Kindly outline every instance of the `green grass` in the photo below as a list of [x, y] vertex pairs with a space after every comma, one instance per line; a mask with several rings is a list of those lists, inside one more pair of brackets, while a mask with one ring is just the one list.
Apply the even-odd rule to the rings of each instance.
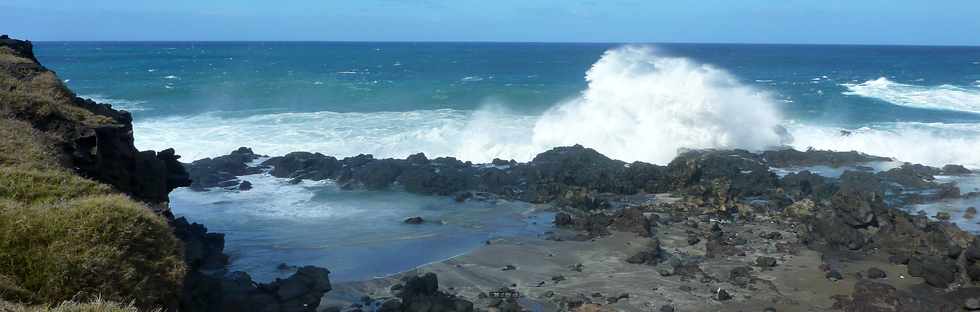
[[99, 296], [118, 301], [134, 300], [141, 306], [153, 306], [176, 300], [184, 272], [179, 243], [166, 223], [144, 206], [122, 195], [92, 195], [64, 201], [30, 205], [8, 200], [0, 201], [0, 273], [11, 278], [18, 287], [30, 291], [37, 302], [48, 303]]
[[0, 152], [0, 166], [19, 166], [27, 168], [44, 169], [52, 169], [59, 168], [60, 160], [55, 152], [56, 148], [52, 139], [41, 132], [34, 129], [29, 123], [9, 118], [0, 118]]
[[[13, 55], [9, 48], [0, 48], [0, 311], [101, 311], [112, 312], [161, 307], [177, 302], [185, 272], [181, 245], [164, 219], [142, 204], [116, 192], [109, 186], [77, 175], [63, 165], [60, 146], [64, 129], [48, 129], [46, 133], [35, 128], [27, 120], [39, 121], [48, 120], [92, 126], [113, 124], [114, 120], [93, 113], [72, 103], [74, 96], [53, 73], [44, 71], [29, 60]], [[132, 302], [129, 306], [110, 302]]]
[[5, 47], [0, 49], [0, 105], [0, 114], [7, 115], [13, 115], [34, 120], [49, 119], [53, 117], [59, 117], [89, 126], [107, 125], [115, 123], [111, 118], [95, 114], [83, 108], [73, 104], [74, 95], [53, 72], [45, 71], [40, 66], [34, 66], [31, 60], [14, 55], [12, 50]]

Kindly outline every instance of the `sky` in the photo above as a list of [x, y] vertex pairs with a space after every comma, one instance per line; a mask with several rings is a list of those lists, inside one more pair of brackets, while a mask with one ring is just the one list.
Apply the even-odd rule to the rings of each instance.
[[597, 0], [205, 0], [0, 0], [0, 32], [35, 41], [245, 41], [493, 41], [516, 42], [677, 42], [942, 45], [980, 45], [980, 0], [709, 0], [687, 1]]

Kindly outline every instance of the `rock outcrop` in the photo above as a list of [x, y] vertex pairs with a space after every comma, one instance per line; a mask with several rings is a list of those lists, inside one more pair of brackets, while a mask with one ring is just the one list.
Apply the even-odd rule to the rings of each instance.
[[175, 188], [190, 185], [189, 175], [178, 162], [179, 156], [171, 149], [158, 152], [137, 150], [134, 145], [132, 118], [128, 112], [115, 110], [111, 106], [78, 97], [72, 92], [50, 71], [38, 63], [33, 53], [31, 42], [8, 39], [0, 39], [0, 48], [17, 61], [0, 62], [0, 71], [5, 73], [0, 86], [4, 89], [0, 109], [4, 114], [29, 123], [37, 130], [49, 135], [58, 145], [58, 155], [64, 166], [73, 170], [80, 175], [112, 186], [119, 191], [150, 204], [159, 204], [167, 202], [169, 192]]
[[[126, 239], [139, 239], [139, 248], [154, 250], [154, 257], [178, 259], [170, 268], [173, 276], [139, 276], [156, 270], [150, 267], [112, 273], [124, 275], [126, 280], [140, 279], [138, 294], [145, 289], [160, 283], [161, 278], [176, 279], [172, 288], [179, 288], [179, 280], [185, 270], [177, 256], [182, 251], [187, 274], [183, 279], [183, 294], [177, 303], [170, 300], [170, 295], [180, 293], [180, 289], [161, 290], [150, 298], [122, 298], [144, 304], [153, 304], [170, 310], [191, 311], [315, 311], [323, 294], [331, 289], [327, 269], [306, 266], [288, 278], [265, 284], [254, 283], [245, 273], [222, 274], [229, 259], [224, 253], [224, 236], [219, 233], [209, 233], [204, 226], [173, 216], [168, 208], [169, 192], [176, 188], [192, 185], [191, 177], [198, 180], [193, 184], [196, 189], [225, 186], [231, 180], [239, 190], [246, 190], [251, 183], [237, 181], [237, 176], [258, 173], [262, 170], [245, 165], [259, 157], [247, 149], [240, 149], [227, 156], [197, 161], [189, 165], [191, 172], [186, 171], [173, 148], [158, 152], [137, 150], [134, 145], [132, 117], [128, 112], [116, 110], [110, 106], [78, 97], [65, 86], [55, 74], [38, 63], [31, 43], [1, 36], [0, 44], [0, 117], [9, 118], [28, 126], [56, 148], [51, 153], [59, 166], [80, 176], [99, 182], [144, 203], [167, 222], [160, 221], [165, 231], [168, 222], [172, 233], [160, 234], [167, 237], [135, 237]], [[136, 263], [143, 261], [149, 263], [157, 259], [141, 259], [147, 253], [124, 245], [126, 255]], [[0, 299], [5, 299], [7, 277], [0, 274]], [[100, 263], [95, 268], [113, 270], [114, 263]], [[151, 242], [174, 242], [168, 246], [143, 246]], [[92, 289], [106, 293], [127, 293], [127, 289], [102, 290]], [[131, 206], [118, 201], [114, 205], [125, 207]], [[184, 243], [181, 249], [174, 236]], [[139, 219], [132, 221], [137, 224], [148, 221]], [[168, 297], [165, 303], [155, 297]], [[18, 165], [0, 162], [3, 166]], [[174, 249], [173, 255], [163, 254]]]

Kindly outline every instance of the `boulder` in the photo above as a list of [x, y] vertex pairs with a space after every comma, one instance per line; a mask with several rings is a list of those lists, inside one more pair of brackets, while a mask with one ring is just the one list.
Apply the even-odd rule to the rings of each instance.
[[946, 175], [965, 175], [970, 174], [973, 172], [961, 165], [949, 164], [943, 166], [941, 170], [941, 174]]
[[404, 286], [397, 296], [402, 300], [401, 311], [412, 312], [438, 312], [447, 311], [470, 312], [474, 310], [473, 303], [464, 299], [439, 291], [438, 279], [435, 273], [427, 273], [423, 275], [411, 277], [406, 280]]
[[279, 178], [302, 179], [307, 179], [317, 181], [327, 179], [335, 178], [341, 168], [342, 164], [335, 157], [323, 155], [319, 153], [299, 152], [293, 152], [280, 157], [273, 157], [263, 162], [261, 166], [269, 166], [273, 167], [269, 174]]
[[908, 266], [908, 271], [910, 276], [924, 278], [927, 284], [939, 288], [945, 288], [951, 283], [955, 281], [959, 269], [955, 262], [943, 257], [933, 256], [915, 256], [910, 259]]
[[890, 285], [868, 280], [859, 280], [855, 285], [853, 293], [849, 296], [834, 297], [837, 301], [832, 308], [848, 312], [925, 312], [929, 311], [946, 312], [958, 311], [959, 307], [947, 302], [928, 297], [917, 297], [907, 292], [901, 291]]
[[236, 178], [240, 176], [252, 174], [261, 173], [263, 169], [247, 165], [261, 156], [254, 154], [252, 150], [246, 147], [242, 147], [227, 155], [211, 158], [201, 159], [185, 165], [192, 181], [191, 188], [195, 190], [204, 190], [210, 188], [227, 186], [228, 184], [235, 185], [239, 184]]

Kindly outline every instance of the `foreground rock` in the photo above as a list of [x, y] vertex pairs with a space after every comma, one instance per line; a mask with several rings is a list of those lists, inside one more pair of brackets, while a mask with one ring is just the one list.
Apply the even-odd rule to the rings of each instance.
[[325, 269], [309, 266], [298, 269], [296, 273], [285, 279], [278, 279], [272, 283], [264, 284], [254, 282], [248, 274], [243, 272], [235, 272], [219, 277], [212, 277], [199, 272], [194, 273], [185, 287], [185, 292], [191, 295], [194, 301], [185, 304], [184, 309], [188, 311], [214, 311], [311, 312], [316, 311], [322, 296], [332, 289], [328, 276], [330, 272]]

